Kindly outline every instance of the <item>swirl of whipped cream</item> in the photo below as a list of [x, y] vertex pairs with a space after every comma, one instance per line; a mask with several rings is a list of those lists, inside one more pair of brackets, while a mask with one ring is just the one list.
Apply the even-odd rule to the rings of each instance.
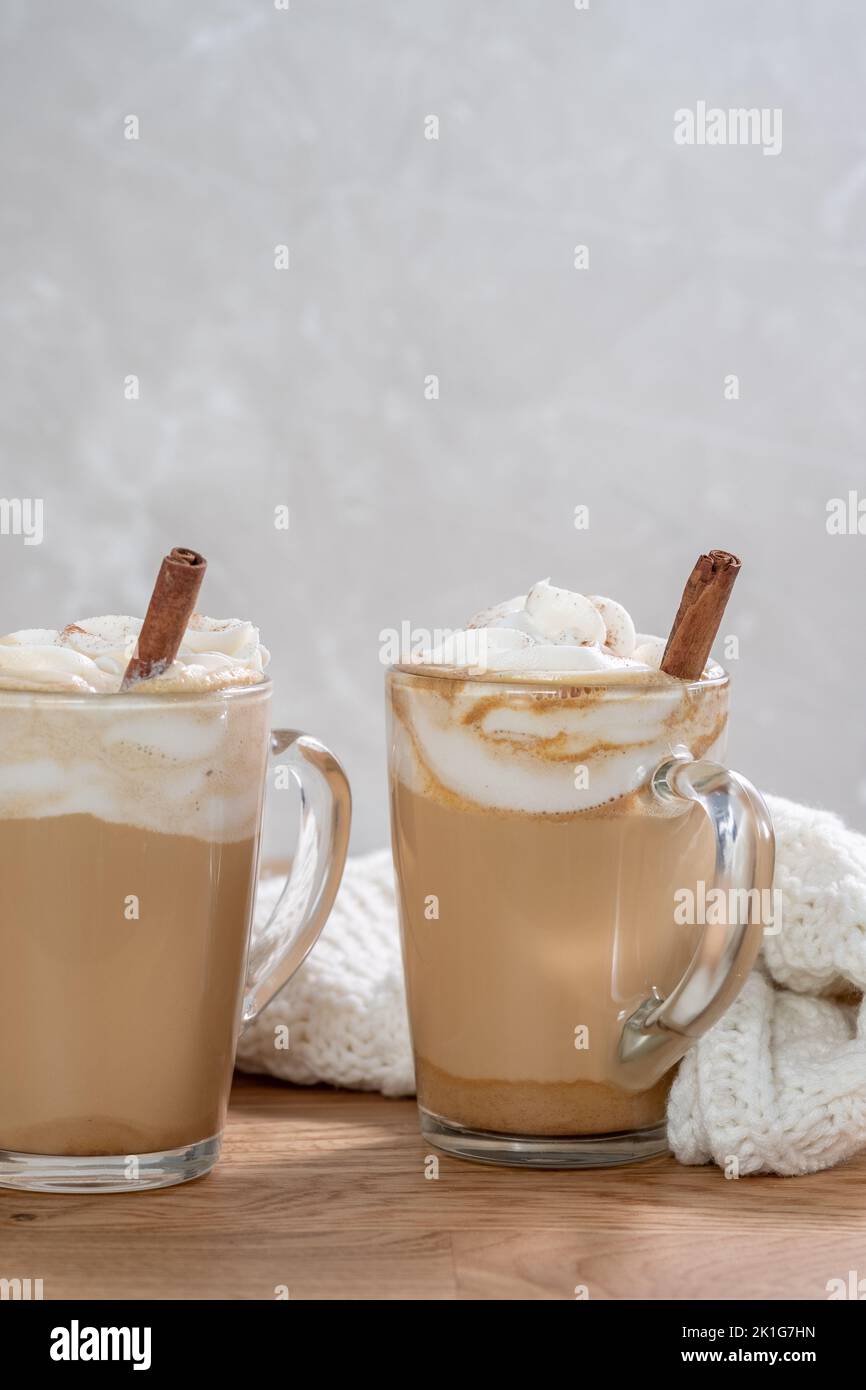
[[[0, 689], [92, 693], [117, 693], [143, 624], [140, 618], [110, 615], [79, 620], [62, 629], [25, 629], [0, 637]], [[174, 663], [160, 676], [139, 684], [136, 693], [192, 693], [260, 683], [270, 654], [260, 641], [258, 629], [242, 619], [219, 620], [193, 614]]]
[[665, 644], [662, 638], [636, 633], [632, 618], [623, 606], [611, 598], [598, 595], [587, 596], [552, 585], [548, 578], [533, 585], [529, 592], [478, 613], [467, 625], [419, 657], [419, 664], [462, 668], [479, 675], [485, 671], [504, 673], [560, 673], [614, 670], [658, 670]]
[[710, 661], [700, 683], [683, 682], [659, 672], [666, 642], [661, 638], [637, 633], [628, 611], [612, 598], [570, 592], [542, 580], [522, 595], [479, 613], [470, 623], [393, 675], [393, 765], [400, 780], [420, 794], [489, 808], [535, 814], [571, 814], [601, 807], [641, 789], [654, 768], [677, 746], [688, 747], [695, 756], [718, 755], [724, 746], [728, 690], [721, 667]]

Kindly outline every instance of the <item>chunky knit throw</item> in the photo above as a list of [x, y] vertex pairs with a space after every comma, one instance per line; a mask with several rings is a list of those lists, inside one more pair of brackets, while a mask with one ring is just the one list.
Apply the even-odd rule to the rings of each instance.
[[[296, 975], [241, 1036], [236, 1063], [244, 1071], [271, 1074], [299, 1084], [325, 1083], [357, 1090], [376, 1090], [391, 1096], [414, 1094], [414, 1072], [406, 1010], [391, 851], [379, 851], [348, 860], [338, 896], [318, 943]], [[282, 879], [266, 878], [260, 883], [254, 928], [256, 942], [278, 896]]]
[[[669, 1141], [676, 1157], [686, 1165], [713, 1161], [728, 1172], [798, 1174], [832, 1166], [866, 1145], [866, 1005], [860, 997], [866, 989], [866, 838], [847, 829], [836, 815], [768, 797], [777, 836], [776, 888], [782, 893], [783, 929], [778, 935], [765, 934], [761, 959], [726, 1016], [685, 1056], [671, 1090], [668, 1114]], [[334, 910], [316, 948], [296, 976], [241, 1037], [237, 1066], [303, 1084], [319, 1082], [394, 1095], [412, 1094], [414, 1087], [390, 853], [382, 851], [349, 861]], [[254, 931], [259, 933], [279, 893], [278, 880], [262, 881]]]
[[776, 886], [782, 893], [783, 927], [778, 935], [765, 934], [760, 961], [729, 1011], [683, 1060], [670, 1094], [667, 1135], [677, 1159], [690, 1165], [712, 1161], [733, 1173], [801, 1174], [834, 1165], [866, 1145], [866, 1007], [861, 996], [866, 987], [866, 837], [847, 830], [838, 817], [777, 798], [768, 798], [777, 838]]

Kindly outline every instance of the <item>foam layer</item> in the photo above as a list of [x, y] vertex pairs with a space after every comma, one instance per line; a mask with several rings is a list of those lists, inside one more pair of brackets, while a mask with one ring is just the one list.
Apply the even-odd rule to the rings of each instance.
[[588, 597], [552, 586], [545, 579], [525, 594], [483, 612], [408, 669], [392, 674], [394, 764], [398, 776], [411, 790], [480, 807], [533, 814], [567, 814], [600, 808], [643, 787], [656, 766], [676, 748], [686, 748], [695, 756], [722, 756], [727, 712], [727, 684], [721, 667], [710, 661], [700, 683], [681, 682], [658, 671], [666, 642], [660, 638], [637, 634], [629, 613], [614, 600], [600, 596]]
[[421, 656], [418, 664], [463, 669], [476, 675], [491, 672], [550, 674], [564, 672], [658, 670], [664, 649], [663, 639], [637, 634], [631, 616], [617, 601], [600, 595], [587, 596], [551, 585], [549, 580], [541, 580], [525, 594], [478, 613], [467, 625]]
[[[142, 627], [142, 619], [113, 615], [79, 620], [61, 630], [41, 629], [22, 630], [0, 637], [0, 689], [110, 693], [117, 692]], [[270, 655], [259, 639], [259, 631], [245, 620], [219, 620], [193, 614], [174, 663], [160, 676], [142, 683], [136, 688], [145, 694], [194, 693], [261, 683]]]
[[397, 673], [392, 676], [394, 765], [398, 777], [412, 790], [477, 806], [535, 814], [567, 814], [601, 807], [644, 786], [655, 767], [675, 748], [684, 747], [695, 756], [722, 756], [727, 710], [727, 683], [722, 679], [694, 688], [658, 675], [653, 686], [620, 680], [573, 689], [537, 690], [443, 677], [414, 677]]
[[0, 697], [0, 820], [88, 814], [110, 822], [219, 842], [231, 842], [256, 833], [264, 778], [269, 722], [269, 686], [259, 692], [197, 702], [169, 696], [158, 702], [136, 696], [115, 700], [50, 698], [23, 693]]

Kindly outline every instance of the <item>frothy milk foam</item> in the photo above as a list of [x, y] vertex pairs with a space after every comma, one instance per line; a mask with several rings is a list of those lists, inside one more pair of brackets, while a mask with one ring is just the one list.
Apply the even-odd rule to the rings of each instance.
[[[637, 633], [629, 613], [615, 600], [557, 589], [545, 579], [521, 596], [482, 612], [462, 630], [390, 675], [392, 814], [405, 960], [420, 1103], [428, 1112], [466, 1127], [513, 1134], [568, 1135], [608, 1133], [656, 1125], [663, 1119], [665, 1083], [650, 1093], [634, 1094], [616, 1055], [623, 1022], [656, 986], [664, 993], [677, 982], [695, 946], [686, 929], [671, 930], [674, 889], [713, 872], [713, 838], [699, 808], [667, 819], [646, 793], [647, 778], [674, 748], [713, 758], [723, 752], [727, 712], [727, 677], [712, 661], [699, 682], [682, 682], [659, 671], [665, 641]], [[575, 1048], [575, 1028], [586, 1027], [589, 1046]], [[424, 910], [432, 894], [439, 905], [434, 919]]]
[[[269, 655], [255, 627], [241, 620], [215, 620], [195, 614], [190, 622], [174, 664], [161, 676], [143, 682], [116, 702], [111, 699], [42, 702], [25, 699], [26, 693], [109, 697], [117, 693], [143, 623], [140, 619], [112, 616], [84, 619], [61, 630], [23, 630], [0, 638], [0, 691], [22, 691], [21, 700], [7, 700], [4, 709], [4, 738], [0, 753], [0, 819], [88, 814], [106, 821], [204, 838], [239, 839], [254, 833], [259, 794], [250, 766], [261, 758], [256, 740], [239, 736], [244, 717], [239, 707], [229, 720], [206, 702], [175, 698], [244, 688], [263, 682]], [[258, 724], [261, 714], [250, 712], [248, 718]]]
[[[658, 673], [665, 643], [661, 638], [636, 634], [630, 614], [614, 600], [571, 593], [541, 580], [528, 594], [484, 611], [440, 647], [422, 655], [417, 668], [453, 678], [449, 681], [419, 683], [404, 704], [405, 721], [398, 728], [398, 776], [417, 791], [432, 782], [476, 805], [535, 814], [569, 814], [605, 804], [633, 792], [670, 749], [673, 726], [707, 751], [719, 730], [720, 702], [690, 699], [689, 685]], [[518, 689], [476, 696], [478, 679], [514, 683]], [[466, 653], [468, 635], [485, 633], [486, 643], [475, 642], [464, 666], [453, 664], [454, 655]], [[707, 681], [724, 676], [720, 667], [712, 661], [704, 674]], [[520, 682], [543, 682], [551, 689], [519, 691]], [[585, 767], [586, 777], [575, 778], [575, 767]], [[579, 685], [579, 696], [567, 694]]]

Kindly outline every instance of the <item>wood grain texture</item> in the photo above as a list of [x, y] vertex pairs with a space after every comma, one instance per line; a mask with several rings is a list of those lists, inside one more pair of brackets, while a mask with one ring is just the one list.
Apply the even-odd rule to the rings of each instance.
[[669, 1157], [623, 1170], [537, 1173], [471, 1164], [439, 1156], [439, 1178], [429, 1179], [413, 1102], [239, 1077], [235, 1085], [223, 1156], [214, 1173], [198, 1182], [161, 1192], [97, 1197], [0, 1193], [0, 1276], [43, 1278], [46, 1298], [273, 1299], [278, 1286], [288, 1286], [290, 1299], [574, 1299], [576, 1287], [585, 1285], [591, 1299], [674, 1298], [825, 1299], [828, 1279], [866, 1273], [866, 1156], [836, 1170], [798, 1179], [755, 1178], [727, 1181], [716, 1168], [683, 1168]]

